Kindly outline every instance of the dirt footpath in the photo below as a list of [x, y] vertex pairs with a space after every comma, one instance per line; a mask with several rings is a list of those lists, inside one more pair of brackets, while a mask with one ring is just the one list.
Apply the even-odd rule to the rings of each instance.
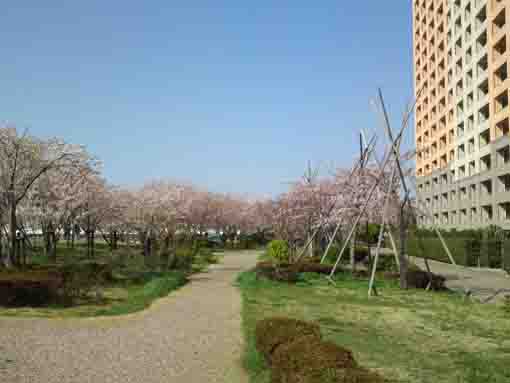
[[240, 363], [242, 345], [241, 322], [241, 295], [233, 283], [238, 273], [255, 265], [257, 257], [255, 251], [226, 254], [220, 265], [213, 266], [208, 273], [197, 274], [189, 284], [165, 298], [160, 299], [149, 309], [143, 312], [122, 317], [54, 320], [42, 319], [0, 318], [0, 382], [4, 383], [132, 383], [169, 383], [173, 382], [202, 383], [248, 382]]

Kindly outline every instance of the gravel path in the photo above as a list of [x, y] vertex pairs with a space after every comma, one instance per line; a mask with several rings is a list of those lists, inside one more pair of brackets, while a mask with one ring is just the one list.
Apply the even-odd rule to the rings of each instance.
[[240, 363], [242, 341], [240, 312], [241, 308], [241, 297], [233, 283], [238, 273], [255, 265], [257, 256], [254, 251], [226, 254], [221, 264], [211, 268], [209, 272], [196, 275], [191, 283], [165, 298], [160, 299], [149, 309], [143, 312], [122, 317], [104, 318], [48, 320], [44, 319], [0, 318], [0, 383], [68, 383], [111, 383], [115, 382], [158, 383], [180, 382], [193, 383], [239, 383], [248, 382]]

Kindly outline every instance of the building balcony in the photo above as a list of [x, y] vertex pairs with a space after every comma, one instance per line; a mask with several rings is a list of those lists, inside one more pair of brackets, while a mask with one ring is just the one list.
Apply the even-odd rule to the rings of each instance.
[[485, 105], [489, 102], [489, 95], [488, 93], [486, 94], [479, 93], [477, 100], [477, 107], [480, 108]]
[[481, 31], [488, 28], [487, 27], [488, 23], [487, 20], [481, 21], [480, 21], [477, 19], [475, 23], [475, 31]]
[[[497, 15], [505, 8], [506, 2], [502, 0], [501, 1], [497, 0], [490, 0], [491, 13], [494, 15]], [[482, 0], [478, 0], [480, 1]]]

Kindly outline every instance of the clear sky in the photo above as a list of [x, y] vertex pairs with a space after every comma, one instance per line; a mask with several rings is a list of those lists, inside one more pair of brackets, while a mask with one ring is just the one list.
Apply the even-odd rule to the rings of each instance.
[[273, 194], [284, 190], [288, 182], [302, 175], [308, 160], [328, 162], [348, 166], [356, 153], [359, 128], [376, 126], [377, 118], [369, 103], [381, 86], [396, 122], [400, 120], [405, 105], [412, 95], [411, 2], [402, 0], [241, 1], [235, 0], [195, 1], [154, 0], [150, 1], [33, 1], [3, 1], [0, 22], [0, 120], [6, 120], [39, 136], [59, 136], [71, 142], [83, 144], [104, 161], [106, 175], [113, 184], [138, 185], [151, 178], [172, 178], [191, 181], [216, 191]]

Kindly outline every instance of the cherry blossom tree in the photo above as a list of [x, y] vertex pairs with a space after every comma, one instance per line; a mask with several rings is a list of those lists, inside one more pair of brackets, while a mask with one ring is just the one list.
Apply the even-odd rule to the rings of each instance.
[[82, 146], [69, 144], [57, 138], [47, 139], [41, 139], [30, 135], [26, 132], [20, 134], [16, 128], [8, 126], [0, 128], [0, 190], [5, 208], [4, 213], [8, 217], [9, 235], [9, 255], [6, 263], [19, 263], [16, 252], [16, 240], [18, 229], [17, 216], [18, 208], [39, 180], [52, 170], [70, 168], [74, 167], [81, 162], [84, 156], [85, 150]]

